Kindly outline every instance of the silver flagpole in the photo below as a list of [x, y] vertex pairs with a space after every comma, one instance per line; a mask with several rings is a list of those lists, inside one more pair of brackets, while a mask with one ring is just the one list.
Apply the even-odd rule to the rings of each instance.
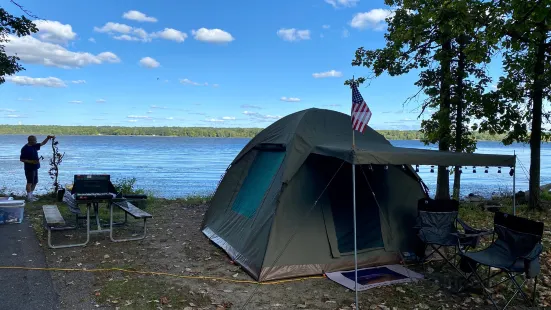
[[358, 265], [357, 260], [357, 241], [356, 220], [356, 202], [355, 181], [355, 166], [356, 165], [352, 164], [352, 168], [353, 190], [353, 214], [354, 214], [353, 218], [354, 222], [354, 248], [355, 270], [355, 299], [356, 309], [359, 309], [358, 299], [357, 278]]
[[[354, 226], [353, 224], [354, 230], [354, 251], [355, 273], [355, 301], [356, 309], [359, 309], [358, 295], [357, 282], [357, 273], [358, 269], [357, 256], [357, 245], [356, 210], [356, 202], [355, 179], [355, 167], [354, 160], [355, 154], [353, 154], [352, 159], [352, 173], [353, 195], [353, 216]], [[352, 127], [352, 150], [354, 153], [355, 147], [355, 131]], [[355, 81], [353, 76], [352, 83], [352, 87], [356, 87], [354, 86]]]
[[513, 215], [516, 215], [516, 151], [514, 151], [515, 163], [513, 169]]

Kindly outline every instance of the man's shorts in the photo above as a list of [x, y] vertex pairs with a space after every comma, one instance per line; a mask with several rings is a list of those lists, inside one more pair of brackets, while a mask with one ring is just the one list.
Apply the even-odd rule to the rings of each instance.
[[33, 184], [37, 184], [38, 182], [38, 170], [36, 169], [32, 169], [28, 170], [25, 170], [25, 174], [27, 182], [28, 183]]

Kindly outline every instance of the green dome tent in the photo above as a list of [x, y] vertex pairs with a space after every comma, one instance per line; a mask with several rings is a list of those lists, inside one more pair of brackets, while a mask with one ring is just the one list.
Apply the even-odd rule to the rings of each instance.
[[514, 166], [514, 156], [470, 154], [462, 154], [395, 147], [379, 133], [368, 127], [364, 134], [357, 133], [355, 139], [356, 148], [352, 149], [352, 133], [350, 116], [339, 112], [313, 108], [290, 114], [264, 129], [247, 144], [230, 165], [216, 191], [204, 219], [201, 230], [211, 240], [222, 248], [256, 280], [261, 281], [320, 274], [333, 271], [354, 269], [352, 177], [352, 164], [356, 165], [356, 189], [358, 268], [400, 262], [400, 252], [416, 250], [417, 238], [413, 232], [418, 200], [427, 196], [424, 185], [410, 165], [415, 164], [455, 165], [459, 160], [466, 163], [457, 165], [498, 166]]

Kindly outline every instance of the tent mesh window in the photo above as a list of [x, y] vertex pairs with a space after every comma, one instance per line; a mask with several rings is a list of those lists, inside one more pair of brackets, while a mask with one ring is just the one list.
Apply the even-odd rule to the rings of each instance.
[[253, 162], [234, 202], [232, 206], [232, 210], [245, 217], [250, 218], [254, 215], [256, 211], [261, 204], [265, 194], [270, 186], [275, 175], [281, 165], [285, 152], [279, 151], [268, 151], [258, 150]]

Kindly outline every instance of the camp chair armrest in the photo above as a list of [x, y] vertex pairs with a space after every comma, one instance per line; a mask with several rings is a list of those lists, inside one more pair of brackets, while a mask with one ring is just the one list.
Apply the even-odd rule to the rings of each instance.
[[463, 228], [464, 229], [466, 234], [478, 234], [485, 233], [482, 235], [491, 234], [493, 233], [493, 230], [486, 230], [476, 229], [472, 227], [458, 217], [456, 220]]
[[528, 261], [532, 261], [536, 259], [542, 253], [543, 249], [543, 245], [540, 243], [538, 243], [531, 251], [531, 252], [524, 256], [518, 257], [520, 258]]
[[481, 231], [483, 232], [473, 233], [460, 233], [462, 232], [454, 233], [451, 234], [458, 236], [459, 238], [472, 237], [479, 237], [494, 233], [492, 232], [494, 231]]

